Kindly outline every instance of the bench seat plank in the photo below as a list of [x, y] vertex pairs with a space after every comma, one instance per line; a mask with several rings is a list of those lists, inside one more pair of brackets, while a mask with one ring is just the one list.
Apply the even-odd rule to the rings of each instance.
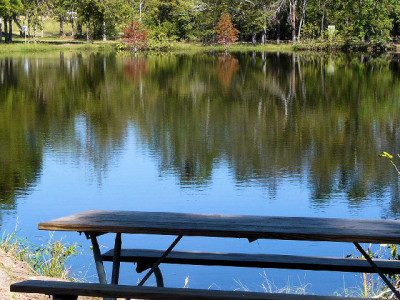
[[400, 220], [377, 220], [355, 219], [296, 217], [279, 217], [232, 215], [193, 214], [183, 213], [150, 212], [128, 211], [112, 211], [90, 210], [39, 224], [39, 229], [43, 230], [70, 231], [101, 233], [118, 233], [174, 235], [193, 236], [218, 237], [245, 238], [250, 240], [261, 239], [301, 240], [318, 241], [373, 243], [383, 244], [400, 242]]
[[[292, 269], [334, 271], [372, 273], [377, 273], [366, 260], [360, 259], [325, 257], [296, 256], [290, 255], [258, 254], [228, 253], [194, 252], [184, 251], [173, 251], [164, 259], [163, 263], [176, 264], [205, 265], [223, 266], [244, 267], [269, 268]], [[153, 263], [162, 255], [164, 251], [147, 249], [123, 249], [121, 252], [121, 262], [141, 262], [145, 264], [149, 264]], [[373, 260], [384, 274], [396, 274], [400, 273], [400, 261]], [[110, 250], [102, 255], [103, 261], [113, 261], [114, 250]]]
[[333, 296], [320, 296], [308, 295], [286, 294], [262, 293], [234, 291], [202, 290], [196, 289], [174, 288], [163, 288], [142, 286], [108, 285], [93, 283], [77, 283], [71, 282], [49, 281], [30, 280], [13, 284], [9, 287], [11, 292], [31, 293], [37, 293], [49, 295], [74, 296], [107, 297], [134, 298], [139, 299], [156, 299], [173, 300], [177, 299], [198, 300], [213, 299], [217, 300], [240, 299], [256, 300], [259, 299], [274, 299], [303, 300], [307, 299], [314, 300], [336, 300], [340, 299], [351, 300], [364, 300], [367, 298], [348, 298]]

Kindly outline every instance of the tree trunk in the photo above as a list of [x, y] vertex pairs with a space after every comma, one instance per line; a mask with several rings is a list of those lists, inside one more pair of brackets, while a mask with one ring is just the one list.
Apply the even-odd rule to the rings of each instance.
[[292, 34], [292, 42], [295, 43], [296, 41], [296, 4], [297, 0], [295, 1], [292, 0], [291, 9], [290, 7], [291, 12]]
[[13, 18], [15, 23], [16, 23], [19, 29], [20, 35], [20, 37], [23, 37], [24, 35], [23, 29], [17, 17], [15, 15]]
[[280, 44], [280, 32], [281, 34], [280, 30], [281, 31], [280, 21], [278, 18], [277, 23], [277, 44]]
[[28, 39], [30, 43], [31, 29], [31, 19], [29, 15], [28, 18]]
[[252, 43], [255, 47], [256, 45], [256, 35], [254, 27], [252, 29]]
[[77, 37], [81, 37], [82, 35], [82, 22], [81, 24], [78, 20], [77, 27]]
[[325, 5], [325, 1], [324, 0], [323, 9], [321, 24], [321, 31], [320, 36], [322, 36], [324, 30], [325, 24], [324, 25], [325, 21], [325, 13], [326, 15], [325, 7], [326, 9]]
[[142, 22], [142, 12], [143, 4], [143, 0], [141, 0], [139, 4], [139, 21]]
[[266, 27], [264, 26], [263, 28], [261, 40], [261, 42], [264, 46], [266, 43]]
[[8, 20], [5, 16], [3, 19], [4, 23], [4, 28], [5, 42], [6, 44], [9, 40], [8, 35]]
[[74, 38], [74, 21], [72, 17], [71, 20], [71, 29], [72, 27], [71, 37]]
[[64, 23], [62, 18], [61, 16], [59, 20], [60, 24], [60, 33], [59, 33], [62, 38], [64, 35], [64, 29], [63, 31]]
[[41, 16], [41, 35], [42, 39], [44, 36], [44, 32], [43, 27], [44, 29], [43, 24], [43, 16]]
[[262, 45], [265, 45], [266, 43], [267, 24], [267, 16], [266, 18], [267, 10], [265, 3], [263, 6], [263, 28], [262, 32], [261, 41]]
[[307, 0], [303, 0], [303, 3], [302, 14], [298, 30], [298, 37], [297, 35], [298, 42], [300, 40], [302, 25], [305, 24], [305, 17], [307, 4]]
[[103, 21], [103, 41], [106, 41], [107, 40], [106, 31], [106, 23], [107, 22]]
[[90, 32], [90, 21], [89, 19], [86, 25], [86, 36], [87, 42], [90, 42], [90, 36], [89, 38]]
[[89, 17], [88, 19], [86, 28], [86, 32], [87, 40], [88, 42], [93, 43], [93, 30], [92, 25]]
[[9, 42], [12, 42], [12, 37], [13, 39], [12, 34], [12, 28], [13, 30], [12, 23], [12, 18], [10, 18], [9, 21], [9, 29], [8, 27], [9, 31]]
[[2, 21], [0, 17], [0, 44], [2, 43], [2, 22], [1, 21]]

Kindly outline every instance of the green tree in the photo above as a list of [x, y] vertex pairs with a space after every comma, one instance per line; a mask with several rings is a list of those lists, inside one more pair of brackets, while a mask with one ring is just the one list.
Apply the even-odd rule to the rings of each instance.
[[[31, 30], [34, 30], [33, 36], [36, 37], [37, 33], [37, 29], [39, 28], [43, 30], [43, 17], [50, 14], [49, 2], [44, 0], [43, 1], [31, 0], [23, 0], [24, 11], [23, 12], [28, 22], [27, 26], [29, 31], [27, 33], [28, 37], [32, 36]], [[20, 27], [21, 34], [22, 34], [22, 30], [21, 26], [18, 21], [17, 25]]]
[[[3, 18], [4, 22], [5, 39], [6, 43], [8, 41], [7, 28], [7, 24], [6, 22], [7, 18], [10, 14], [11, 10], [10, 1], [8, 0], [0, 0], [0, 18]], [[2, 24], [0, 24], [0, 44], [2, 41], [2, 30], [3, 32]]]
[[192, 0], [188, 1], [180, 0], [149, 0], [144, 2], [143, 9], [138, 12], [136, 16], [138, 19], [142, 16], [143, 22], [150, 31], [150, 35], [157, 40], [169, 39], [170, 40], [182, 40], [189, 39], [192, 35], [195, 24], [195, 20], [197, 13], [197, 1]]
[[96, 25], [97, 21], [102, 19], [103, 15], [103, 11], [104, 7], [103, 7], [102, 3], [97, 0], [80, 0], [80, 4], [77, 8], [78, 15], [81, 22], [86, 23], [86, 37], [87, 41], [93, 42], [94, 36], [94, 26]]
[[8, 42], [12, 42], [12, 31], [13, 19], [23, 12], [23, 5], [21, 1], [22, 0], [0, 0], [0, 17], [3, 17], [4, 23], [5, 41]]
[[52, 14], [54, 17], [59, 23], [59, 33], [60, 37], [65, 35], [64, 30], [64, 23], [69, 20], [68, 15], [68, 13], [73, 11], [75, 7], [74, 6], [75, 1], [69, 0], [51, 0], [51, 6]]

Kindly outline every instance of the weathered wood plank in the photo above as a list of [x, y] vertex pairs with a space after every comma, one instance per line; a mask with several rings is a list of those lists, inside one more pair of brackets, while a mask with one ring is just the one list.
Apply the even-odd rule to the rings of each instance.
[[[54, 281], [43, 281], [31, 280], [13, 284], [9, 287], [11, 292], [30, 293], [38, 293], [50, 295], [64, 295], [71, 296], [75, 295], [97, 297], [115, 297], [126, 298], [149, 299], [161, 299], [168, 300], [183, 299], [198, 300], [213, 299], [217, 300], [242, 299], [254, 300], [259, 299], [303, 300], [307, 299], [314, 300], [337, 300], [341, 299], [350, 300], [361, 300], [361, 298], [346, 298], [342, 297], [287, 294], [261, 293], [250, 292], [232, 291], [202, 290], [196, 289], [174, 288], [164, 288], [136, 286], [113, 285], [109, 285], [90, 283], [78, 283]], [[362, 298], [364, 300], [367, 298]]]
[[221, 237], [262, 239], [302, 240], [371, 243], [400, 243], [400, 221], [394, 220], [369, 220], [326, 218], [289, 217], [278, 217], [227, 215], [189, 214], [181, 213], [147, 212], [127, 211], [100, 211], [92, 210], [57, 219], [39, 224], [39, 229], [46, 230], [93, 232], [102, 232], [173, 235]]
[[[296, 269], [350, 272], [377, 273], [366, 260], [346, 258], [322, 257], [282, 255], [262, 254], [224, 253], [196, 252], [180, 251], [172, 251], [163, 261], [163, 263], [174, 264], [204, 265], [217, 266], [249, 267], [264, 268]], [[145, 249], [123, 249], [121, 252], [121, 262], [141, 262], [150, 264], [160, 257], [164, 251]], [[400, 271], [400, 261], [373, 260], [384, 274], [398, 274]], [[113, 261], [114, 250], [110, 250], [102, 255], [104, 261]]]

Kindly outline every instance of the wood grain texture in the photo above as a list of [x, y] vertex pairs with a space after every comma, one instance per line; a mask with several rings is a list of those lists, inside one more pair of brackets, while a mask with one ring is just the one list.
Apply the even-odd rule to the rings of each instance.
[[[182, 251], [173, 251], [164, 259], [163, 263], [174, 264], [204, 265], [217, 266], [249, 267], [262, 268], [270, 268], [291, 269], [314, 270], [352, 272], [373, 273], [377, 273], [366, 260], [346, 258], [322, 257], [282, 255], [260, 254], [226, 253], [196, 252]], [[140, 249], [123, 249], [121, 252], [121, 262], [141, 262], [144, 264], [150, 265], [164, 253], [160, 250]], [[398, 274], [400, 269], [400, 261], [373, 260], [384, 274]], [[113, 261], [114, 250], [110, 250], [102, 255], [104, 261]]]
[[[13, 284], [9, 287], [11, 292], [31, 293], [38, 293], [50, 295], [74, 295], [98, 297], [112, 297], [144, 299], [161, 299], [170, 300], [174, 299], [191, 300], [198, 300], [213, 299], [217, 300], [240, 299], [246, 299], [250, 300], [263, 299], [301, 300], [305, 299], [316, 300], [361, 300], [361, 298], [348, 298], [331, 296], [300, 295], [292, 294], [284, 294], [262, 293], [234, 291], [200, 290], [196, 289], [174, 288], [164, 288], [141, 286], [108, 285], [91, 283], [79, 283], [52, 281], [45, 281], [31, 280]], [[364, 300], [367, 298], [362, 298]]]
[[44, 230], [115, 233], [151, 234], [220, 237], [259, 239], [302, 240], [371, 243], [400, 243], [400, 221], [392, 220], [369, 220], [326, 218], [292, 217], [279, 217], [232, 215], [218, 215], [153, 212], [121, 211], [110, 211], [90, 210], [39, 224], [39, 229]]

